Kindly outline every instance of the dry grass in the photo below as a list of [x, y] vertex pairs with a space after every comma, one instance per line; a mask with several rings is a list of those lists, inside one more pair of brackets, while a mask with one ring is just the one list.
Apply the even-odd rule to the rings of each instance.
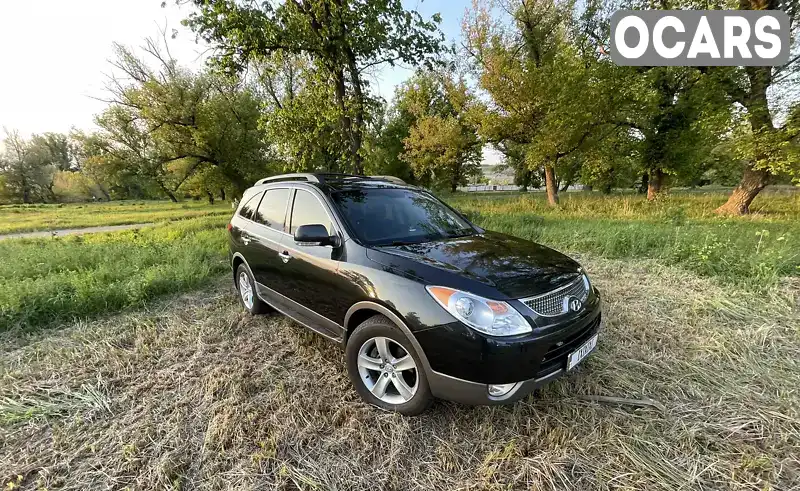
[[[579, 371], [511, 407], [471, 408], [440, 401], [421, 417], [407, 418], [365, 406], [348, 383], [339, 349], [280, 316], [249, 317], [236, 305], [226, 279], [202, 292], [166, 301], [151, 308], [36, 334], [5, 334], [0, 340], [0, 482], [31, 489], [427, 489], [800, 489], [800, 336], [796, 278], [765, 295], [751, 294], [648, 261], [632, 262], [582, 258], [605, 295], [608, 324], [598, 350]], [[653, 399], [665, 409], [587, 402], [580, 395], [598, 395]]]

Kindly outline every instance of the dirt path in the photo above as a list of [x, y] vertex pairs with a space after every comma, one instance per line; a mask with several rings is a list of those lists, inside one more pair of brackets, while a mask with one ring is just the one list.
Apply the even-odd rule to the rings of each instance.
[[113, 225], [109, 226], [101, 226], [81, 228], [64, 229], [45, 231], [29, 232], [0, 235], [0, 240], [20, 238], [41, 238], [55, 236], [80, 235], [85, 234], [105, 232], [110, 232], [133, 229], [141, 228], [155, 225], [155, 223], [141, 223], [139, 224]]

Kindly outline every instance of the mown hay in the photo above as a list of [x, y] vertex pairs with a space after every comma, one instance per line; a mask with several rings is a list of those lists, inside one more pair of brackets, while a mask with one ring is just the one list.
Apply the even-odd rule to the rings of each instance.
[[[800, 314], [797, 307], [798, 284], [787, 282], [767, 295], [743, 292], [656, 263], [581, 258], [604, 295], [607, 324], [597, 352], [576, 372], [512, 407], [474, 408], [439, 401], [424, 415], [410, 419], [362, 404], [346, 377], [341, 350], [279, 315], [252, 318], [242, 313], [229, 289], [228, 278], [199, 293], [179, 297], [145, 310], [22, 337], [7, 333], [0, 341], [0, 482], [28, 488], [243, 489], [785, 489], [800, 488]], [[664, 408], [587, 401], [585, 394], [650, 400]]]

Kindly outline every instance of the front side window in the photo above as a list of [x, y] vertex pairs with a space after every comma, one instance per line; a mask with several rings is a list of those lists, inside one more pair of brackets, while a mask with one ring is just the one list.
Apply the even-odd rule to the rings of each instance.
[[325, 226], [329, 235], [333, 235], [333, 228], [329, 217], [319, 200], [309, 192], [298, 189], [296, 193], [291, 217], [290, 228], [290, 234], [294, 235], [299, 226], [318, 224]]
[[290, 189], [284, 188], [267, 190], [257, 210], [255, 221], [279, 231], [284, 231], [284, 223], [287, 204], [290, 193]]
[[259, 201], [263, 193], [255, 193], [250, 199], [246, 201], [244, 205], [240, 208], [239, 215], [250, 220], [255, 220], [256, 214], [256, 209], [259, 203]]
[[361, 241], [369, 245], [399, 245], [473, 235], [476, 231], [473, 226], [437, 199], [429, 194], [414, 190], [397, 188], [367, 188], [341, 191], [332, 194], [333, 200], [339, 209], [342, 217]]

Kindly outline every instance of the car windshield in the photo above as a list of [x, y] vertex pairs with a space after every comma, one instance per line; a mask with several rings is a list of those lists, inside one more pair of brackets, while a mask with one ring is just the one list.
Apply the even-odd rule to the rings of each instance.
[[409, 189], [395, 188], [363, 188], [334, 192], [332, 197], [341, 214], [353, 231], [363, 243], [374, 246], [411, 244], [449, 238], [471, 235], [477, 232], [469, 223], [441, 202], [429, 194]]

